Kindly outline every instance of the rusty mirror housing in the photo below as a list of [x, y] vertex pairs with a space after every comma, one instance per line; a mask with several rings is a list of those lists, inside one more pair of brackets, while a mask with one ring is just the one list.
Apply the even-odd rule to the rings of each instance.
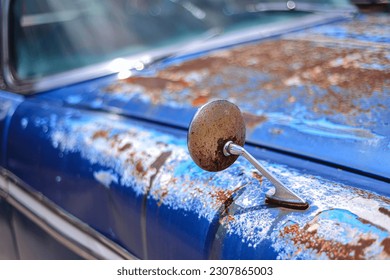
[[227, 168], [235, 162], [240, 155], [244, 156], [250, 163], [274, 185], [274, 190], [266, 194], [267, 202], [290, 208], [301, 209], [307, 209], [308, 203], [298, 196], [292, 191], [285, 186], [272, 174], [267, 170], [250, 154], [243, 148], [245, 141], [246, 130], [245, 123], [240, 110], [236, 105], [226, 100], [217, 100], [208, 103], [198, 109], [191, 122], [187, 137], [188, 148], [190, 155], [196, 164], [203, 169], [212, 172], [221, 171]]
[[217, 100], [206, 104], [197, 111], [190, 125], [187, 139], [188, 147], [191, 157], [198, 166], [205, 170], [214, 172], [223, 170], [227, 168], [236, 161], [238, 155], [228, 157], [224, 155], [223, 150], [224, 146], [228, 141], [232, 141], [238, 145], [243, 146], [245, 142], [245, 136], [246, 132], [245, 125], [240, 109], [234, 104], [225, 100]]

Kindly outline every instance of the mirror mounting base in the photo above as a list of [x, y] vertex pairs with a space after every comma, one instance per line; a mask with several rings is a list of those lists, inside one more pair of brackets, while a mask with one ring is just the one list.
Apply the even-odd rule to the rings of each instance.
[[274, 204], [288, 208], [298, 209], [303, 210], [308, 208], [309, 204], [285, 186], [272, 174], [263, 166], [250, 154], [242, 147], [233, 143], [232, 141], [228, 141], [224, 146], [223, 150], [223, 154], [226, 156], [236, 155], [245, 157], [252, 165], [274, 185], [274, 191], [270, 190], [266, 195], [266, 203]]

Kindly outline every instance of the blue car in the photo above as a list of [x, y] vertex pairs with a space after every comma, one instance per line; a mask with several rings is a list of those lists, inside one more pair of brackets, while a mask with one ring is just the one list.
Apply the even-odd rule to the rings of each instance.
[[[1, 0], [0, 147], [0, 259], [390, 259], [390, 19], [387, 5], [360, 10], [348, 1], [320, 0], [316, 1], [200, 0], [129, 0], [107, 1], [77, 0]], [[277, 197], [278, 193], [289, 194], [290, 198]], [[199, 126], [204, 132], [195, 140]], [[226, 132], [233, 134], [226, 138], [218, 136]], [[208, 150], [204, 145], [214, 145], [215, 150]]]

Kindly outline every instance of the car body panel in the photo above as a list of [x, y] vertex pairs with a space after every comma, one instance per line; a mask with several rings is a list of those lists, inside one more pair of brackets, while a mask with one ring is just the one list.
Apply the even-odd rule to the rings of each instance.
[[[29, 147], [22, 142], [14, 141], [8, 143], [11, 153], [8, 164], [9, 170], [59, 206], [123, 246], [138, 257], [158, 259], [169, 258], [197, 259], [208, 258], [370, 258], [388, 258], [389, 210], [389, 198], [318, 176], [300, 169], [274, 162], [264, 162], [265, 166], [302, 197], [309, 201], [310, 209], [303, 211], [290, 210], [265, 203], [265, 191], [272, 187], [269, 182], [261, 177], [248, 163], [241, 159], [228, 169], [218, 173], [206, 172], [197, 167], [188, 154], [185, 133], [179, 133], [141, 122], [96, 112], [86, 112], [71, 108], [43, 108], [40, 102], [24, 102], [16, 111], [10, 131], [10, 139], [29, 139]], [[344, 251], [336, 252], [334, 247], [320, 244], [338, 244], [353, 255], [347, 257]], [[304, 235], [309, 240], [302, 243], [295, 241]], [[371, 184], [383, 189], [383, 184], [372, 180]], [[310, 241], [320, 245], [305, 244]]]
[[[355, 18], [292, 32], [271, 34], [267, 39], [231, 46], [178, 55], [152, 65], [125, 78], [119, 74], [103, 77], [9, 101], [10, 93], [0, 93], [0, 100], [7, 100], [0, 108], [1, 157], [0, 191], [7, 192], [7, 180], [12, 180], [32, 192], [38, 201], [47, 202], [124, 249], [136, 258], [153, 259], [390, 259], [390, 241], [389, 136], [389, 33], [380, 26], [389, 24], [387, 16], [360, 16]], [[310, 204], [307, 210], [293, 210], [266, 203], [265, 194], [273, 186], [241, 157], [229, 169], [216, 173], [201, 170], [192, 160], [187, 149], [187, 128], [198, 107], [209, 101], [222, 98], [231, 100], [242, 109], [248, 132], [246, 148], [284, 183]], [[362, 36], [365, 29], [370, 29], [375, 36]], [[358, 80], [366, 75], [374, 78]], [[8, 201], [7, 193], [1, 196]]]

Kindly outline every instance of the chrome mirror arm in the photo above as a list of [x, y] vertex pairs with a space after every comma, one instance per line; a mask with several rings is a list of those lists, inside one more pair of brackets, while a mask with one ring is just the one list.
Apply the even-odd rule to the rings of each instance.
[[238, 155], [238, 156], [242, 155], [263, 175], [275, 186], [274, 193], [267, 193], [266, 197], [269, 203], [273, 203], [292, 208], [302, 209], [306, 209], [308, 207], [308, 203], [293, 192], [285, 186], [273, 175], [267, 170], [249, 153], [242, 147], [233, 143], [232, 141], [228, 141], [223, 148], [223, 153], [225, 156]]

